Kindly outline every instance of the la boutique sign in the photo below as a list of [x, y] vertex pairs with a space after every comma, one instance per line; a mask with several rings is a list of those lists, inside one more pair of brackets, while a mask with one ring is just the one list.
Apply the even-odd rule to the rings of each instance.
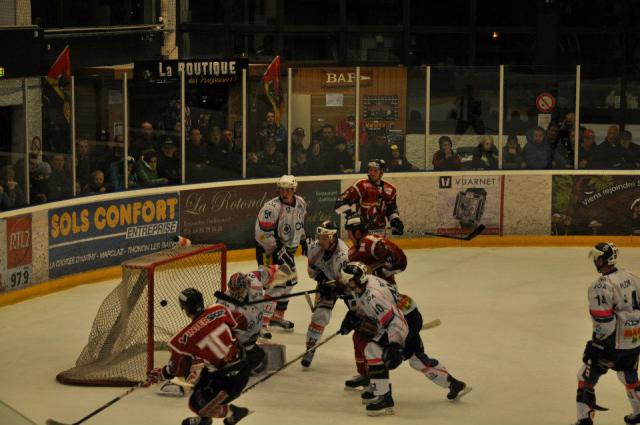
[[[357, 78], [356, 71], [346, 71], [342, 69], [324, 69], [323, 74], [322, 87], [327, 88], [355, 87]], [[360, 86], [372, 86], [372, 71], [361, 70], [360, 75]]]
[[186, 79], [187, 84], [205, 85], [210, 84], [227, 84], [239, 81], [242, 73], [241, 69], [248, 69], [248, 61], [245, 57], [236, 59], [204, 59], [182, 60], [144, 61], [135, 63], [134, 72], [135, 78], [141, 81], [153, 84], [163, 84], [179, 78], [180, 74], [184, 74]]

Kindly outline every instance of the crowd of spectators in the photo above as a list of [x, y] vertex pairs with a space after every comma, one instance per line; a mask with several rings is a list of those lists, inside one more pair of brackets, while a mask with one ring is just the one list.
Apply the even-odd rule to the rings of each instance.
[[[94, 140], [87, 137], [78, 138], [75, 145], [75, 161], [69, 153], [48, 152], [32, 153], [26, 158], [0, 168], [0, 210], [27, 206], [27, 192], [31, 204], [67, 199], [75, 193], [80, 196], [125, 190], [125, 179], [129, 188], [141, 188], [182, 183], [181, 138], [180, 122], [159, 135], [151, 121], [143, 121], [131, 133], [128, 157], [124, 158], [124, 139], [122, 134], [112, 138], [103, 129]], [[562, 121], [526, 129], [527, 123], [512, 113], [509, 128], [513, 131], [506, 136], [502, 149], [502, 170], [573, 169], [576, 148], [579, 169], [640, 169], [640, 146], [633, 142], [633, 134], [614, 125], [609, 127], [605, 138], [598, 143], [593, 129], [580, 127], [576, 139], [575, 114], [568, 112]], [[390, 141], [386, 131], [369, 131], [362, 126], [359, 138], [359, 164], [356, 164], [355, 118], [350, 115], [333, 126], [327, 122], [308, 136], [303, 128], [297, 128], [291, 132], [291, 171], [295, 176], [352, 173], [365, 168], [368, 161], [378, 158], [385, 160], [389, 171], [403, 172], [420, 170], [406, 158], [404, 141]], [[242, 178], [242, 144], [231, 129], [213, 125], [206, 128], [192, 127], [187, 129], [185, 152], [185, 180], [189, 183]], [[269, 110], [260, 129], [247, 139], [247, 177], [276, 177], [286, 173], [289, 151], [287, 145], [288, 130], [277, 121], [274, 113]], [[443, 135], [438, 138], [438, 149], [430, 159], [435, 171], [476, 170], [498, 170], [500, 161], [499, 150], [492, 135], [477, 135], [477, 145], [457, 148], [451, 136]], [[25, 167], [29, 174], [29, 184], [25, 180]], [[74, 167], [76, 180], [72, 178]]]

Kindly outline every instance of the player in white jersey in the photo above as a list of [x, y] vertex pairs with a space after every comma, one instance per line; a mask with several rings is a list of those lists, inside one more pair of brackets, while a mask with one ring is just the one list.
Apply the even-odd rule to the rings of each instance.
[[403, 347], [409, 331], [407, 323], [401, 311], [397, 306], [398, 297], [395, 288], [385, 281], [373, 275], [367, 275], [367, 267], [364, 263], [356, 262], [350, 262], [342, 269], [342, 280], [347, 283], [355, 302], [355, 310], [350, 310], [342, 324], [340, 331], [344, 336], [357, 327], [364, 333], [370, 333], [371, 339], [364, 350], [372, 391], [375, 397], [366, 406], [367, 415], [374, 416], [386, 414], [393, 414], [394, 403], [391, 392], [391, 385], [389, 381], [389, 370], [394, 369], [403, 362]]
[[[338, 229], [336, 223], [330, 220], [325, 220], [316, 229], [317, 240], [310, 244], [308, 252], [308, 275], [317, 282], [320, 289], [326, 282], [334, 281], [338, 284], [345, 284], [341, 280], [341, 271], [348, 261], [348, 246], [337, 235]], [[308, 349], [312, 348], [320, 339], [331, 318], [333, 308], [337, 298], [334, 294], [318, 294], [307, 333], [306, 345]], [[303, 367], [308, 368], [313, 358], [315, 351], [311, 350], [300, 360]]]
[[[261, 303], [249, 305], [238, 305], [234, 303], [220, 300], [219, 303], [225, 305], [231, 312], [238, 325], [234, 330], [234, 335], [245, 350], [247, 362], [253, 375], [263, 372], [266, 368], [266, 355], [263, 349], [256, 344], [262, 324], [264, 310], [268, 303]], [[227, 285], [227, 295], [242, 303], [264, 299], [264, 288], [268, 288], [273, 280], [276, 268], [272, 266], [258, 271], [254, 271], [246, 274], [238, 272], [233, 274], [230, 278]]]
[[603, 408], [597, 406], [594, 388], [601, 376], [611, 369], [617, 372], [618, 379], [625, 385], [627, 396], [633, 412], [623, 418], [626, 424], [640, 424], [640, 386], [637, 369], [640, 350], [640, 278], [625, 270], [617, 268], [618, 248], [612, 243], [598, 243], [590, 252], [589, 257], [592, 258], [597, 270], [602, 275], [588, 288], [589, 309], [593, 325], [592, 339], [587, 343], [583, 356], [583, 364], [578, 373], [577, 408], [577, 425], [592, 425], [595, 411]]
[[[305, 200], [295, 193], [298, 183], [293, 175], [282, 175], [277, 184], [278, 196], [265, 203], [259, 212], [255, 225], [256, 257], [259, 266], [268, 266], [272, 264], [287, 264], [295, 272], [294, 256], [299, 245], [302, 245], [303, 255], [307, 252], [305, 227], [305, 221], [307, 213], [307, 206]], [[279, 327], [288, 330], [292, 330], [295, 324], [283, 318], [288, 305], [289, 299], [284, 299], [277, 302], [274, 314], [270, 319], [270, 325]], [[284, 295], [288, 294], [297, 282], [297, 276], [294, 275], [288, 284]], [[268, 290], [266, 295], [277, 296]]]

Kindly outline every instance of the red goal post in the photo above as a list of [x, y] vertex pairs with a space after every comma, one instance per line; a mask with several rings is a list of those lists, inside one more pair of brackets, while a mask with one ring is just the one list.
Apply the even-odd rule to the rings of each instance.
[[226, 289], [226, 270], [227, 254], [225, 244], [179, 246], [122, 262], [122, 280], [103, 301], [94, 320], [89, 339], [74, 367], [58, 374], [55, 379], [64, 384], [94, 386], [130, 386], [145, 380], [147, 371], [155, 367], [155, 352], [167, 349], [167, 343], [171, 337], [189, 323], [189, 319], [180, 309], [178, 295], [184, 288], [193, 287], [202, 292], [206, 306], [215, 302], [215, 291]]

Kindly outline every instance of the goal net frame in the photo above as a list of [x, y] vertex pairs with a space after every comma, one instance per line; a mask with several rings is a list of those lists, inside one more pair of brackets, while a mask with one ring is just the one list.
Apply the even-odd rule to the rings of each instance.
[[[223, 243], [211, 245], [192, 245], [188, 247], [175, 247], [153, 253], [140, 257], [124, 261], [121, 265], [123, 274], [122, 282], [114, 290], [121, 286], [125, 278], [125, 273], [131, 270], [140, 270], [146, 277], [146, 284], [141, 285], [140, 292], [147, 290], [146, 299], [147, 306], [146, 347], [146, 370], [149, 371], [155, 367], [155, 351], [166, 348], [166, 341], [159, 342], [155, 340], [156, 315], [159, 308], [154, 301], [156, 290], [156, 271], [163, 266], [203, 254], [214, 254], [219, 251], [220, 259], [220, 290], [224, 292], [226, 288], [227, 260], [227, 249]], [[95, 364], [100, 367], [98, 362], [79, 365], [80, 357], [75, 367], [59, 373], [56, 377], [57, 382], [68, 385], [100, 387], [101, 386], [115, 387], [136, 385], [141, 381], [129, 379], [125, 377], [106, 378], [81, 378], [73, 376], [76, 369], [83, 367], [89, 367]], [[177, 304], [178, 292], [173, 298], [166, 301], [173, 304]], [[122, 314], [122, 310], [118, 315], [116, 322], [110, 330], [114, 330]], [[89, 340], [83, 351], [83, 355], [92, 341], [90, 336]], [[102, 304], [92, 326], [92, 333], [96, 323]], [[142, 298], [143, 294], [139, 294], [138, 299]], [[212, 280], [214, 287], [216, 282]], [[141, 273], [138, 278], [142, 277]], [[107, 339], [111, 338], [110, 334]]]

